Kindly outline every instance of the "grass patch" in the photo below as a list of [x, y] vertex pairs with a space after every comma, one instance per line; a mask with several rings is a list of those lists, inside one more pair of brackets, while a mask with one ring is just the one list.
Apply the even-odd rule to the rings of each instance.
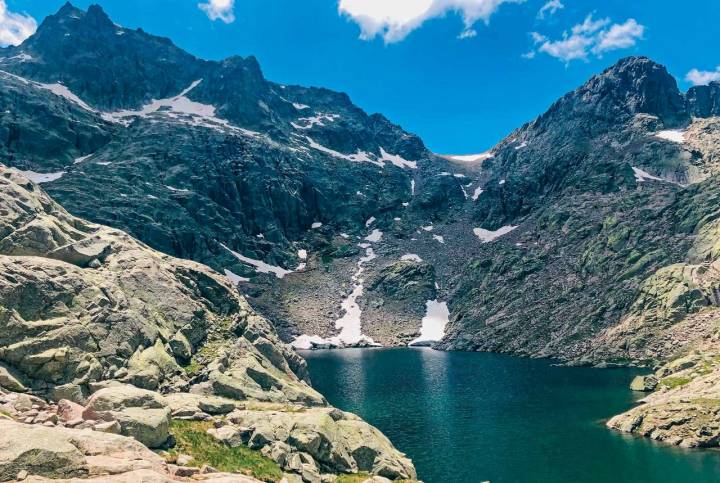
[[690, 401], [694, 404], [705, 406], [714, 407], [720, 406], [720, 399], [704, 398], [697, 398]]
[[213, 427], [212, 422], [200, 421], [190, 421], [172, 420], [171, 425], [171, 431], [177, 442], [176, 446], [168, 452], [172, 456], [183, 454], [193, 457], [191, 465], [199, 467], [206, 464], [224, 472], [243, 473], [264, 481], [277, 482], [281, 480], [283, 474], [281, 469], [275, 462], [264, 456], [258, 451], [252, 450], [244, 446], [232, 448], [218, 441], [205, 431]]
[[678, 376], [680, 377], [667, 377], [660, 380], [660, 384], [666, 387], [671, 389], [683, 386], [689, 383], [692, 379], [688, 377], [684, 377]]

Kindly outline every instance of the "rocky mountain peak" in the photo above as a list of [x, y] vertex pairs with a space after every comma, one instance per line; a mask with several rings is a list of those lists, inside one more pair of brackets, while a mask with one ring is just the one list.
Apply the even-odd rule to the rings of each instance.
[[602, 97], [610, 97], [609, 101], [626, 110], [628, 114], [644, 113], [658, 116], [669, 128], [687, 121], [687, 116], [684, 111], [684, 100], [674, 77], [670, 75], [666, 68], [646, 57], [628, 57], [622, 59], [599, 75], [591, 79], [581, 90], [601, 103], [608, 102]]

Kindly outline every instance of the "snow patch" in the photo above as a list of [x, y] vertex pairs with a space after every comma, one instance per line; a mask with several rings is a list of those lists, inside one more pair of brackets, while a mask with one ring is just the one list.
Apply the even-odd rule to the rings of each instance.
[[8, 61], [11, 61], [16, 60], [22, 63], [29, 62], [33, 61], [34, 60], [32, 56], [28, 54], [24, 53], [20, 53], [20, 54], [14, 56], [6, 59], [2, 59], [2, 63], [4, 63]]
[[683, 130], [679, 130], [664, 130], [653, 133], [654, 136], [665, 140], [681, 144], [685, 142], [685, 133]]
[[129, 126], [130, 118], [137, 117], [146, 118], [152, 115], [162, 115], [179, 123], [211, 129], [221, 132], [228, 131], [254, 137], [259, 135], [259, 133], [241, 128], [231, 124], [226, 120], [216, 117], [216, 107], [191, 100], [186, 96], [204, 80], [200, 79], [195, 81], [188, 87], [175, 97], [151, 101], [139, 110], [127, 110], [101, 114], [104, 120]]
[[300, 260], [306, 260], [308, 255], [307, 250], [303, 249], [299, 249], [301, 250], [298, 250], [297, 255]]
[[31, 181], [38, 184], [46, 183], [54, 181], [60, 179], [67, 172], [63, 171], [46, 173], [42, 173], [36, 172], [29, 170], [22, 171], [18, 170], [19, 173]]
[[306, 137], [311, 148], [322, 152], [334, 157], [354, 162], [366, 162], [374, 164], [381, 167], [385, 167], [383, 161], [378, 161], [371, 158], [371, 154], [364, 151], [359, 151], [355, 154], [347, 155], [331, 149], [321, 145], [309, 137]]
[[312, 229], [317, 229], [323, 226], [323, 223], [319, 222], [313, 222], [311, 226]]
[[239, 283], [248, 282], [250, 281], [250, 279], [245, 277], [242, 277], [238, 275], [227, 269], [224, 270], [225, 275], [234, 285], [238, 285]]
[[294, 108], [298, 110], [302, 110], [309, 109], [310, 107], [310, 106], [303, 104], [295, 102], [292, 103], [292, 104]]
[[292, 272], [291, 270], [287, 270], [280, 267], [270, 265], [260, 260], [256, 260], [242, 255], [232, 250], [224, 244], [220, 245], [228, 251], [242, 262], [254, 267], [256, 272], [270, 274], [270, 273], [274, 274], [277, 278], [281, 279]]
[[477, 187], [474, 192], [472, 196], [473, 201], [477, 201], [478, 197], [485, 191], [481, 188], [483, 187]]
[[307, 130], [312, 128], [315, 126], [319, 126], [324, 127], [325, 123], [322, 121], [333, 122], [341, 117], [336, 114], [326, 114], [318, 113], [316, 116], [312, 117], [299, 118], [298, 121], [306, 123], [303, 126], [291, 121], [291, 125], [296, 129], [303, 130]]
[[663, 181], [667, 181], [662, 178], [653, 175], [641, 169], [636, 167], [632, 167], [636, 181], [639, 182], [644, 182], [648, 180]]
[[406, 254], [401, 257], [401, 260], [406, 261], [410, 261], [421, 262], [423, 261], [421, 257], [419, 255], [415, 254]]
[[463, 162], [473, 162], [482, 161], [493, 158], [494, 156], [490, 151], [481, 153], [469, 155], [451, 155], [443, 156], [447, 159]]
[[480, 228], [474, 228], [473, 231], [476, 236], [484, 243], [488, 243], [493, 241], [502, 236], [509, 233], [519, 226], [504, 226], [494, 231], [492, 231]]
[[367, 247], [365, 256], [361, 257], [357, 264], [358, 269], [352, 278], [354, 285], [352, 291], [340, 305], [345, 314], [335, 322], [335, 328], [340, 331], [338, 335], [327, 339], [316, 335], [308, 335], [304, 334], [296, 338], [291, 344], [295, 349], [311, 349], [318, 346], [341, 347], [358, 345], [379, 346], [373, 339], [362, 334], [361, 319], [362, 312], [357, 302], [358, 298], [364, 294], [364, 288], [362, 275], [364, 271], [363, 265], [377, 257], [372, 248]]
[[373, 216], [366, 221], [365, 226], [368, 227], [373, 224], [376, 220], [377, 219]]
[[428, 300], [426, 303], [426, 314], [423, 318], [419, 337], [412, 341], [409, 345], [417, 345], [424, 343], [440, 341], [445, 336], [445, 329], [449, 320], [450, 313], [446, 302], [440, 302], [437, 300]]
[[364, 238], [368, 241], [374, 243], [381, 241], [381, 240], [383, 236], [383, 232], [382, 231], [378, 229], [374, 229], [371, 233], [371, 234]]
[[432, 237], [437, 241], [442, 244], [444, 244], [445, 243], [444, 238], [443, 236], [437, 235], [433, 235]]
[[[186, 189], [178, 188], [172, 186], [166, 185], [164, 185], [167, 189], [174, 192], [185, 193], [191, 193], [191, 191]], [[102, 163], [98, 163], [96, 164], [100, 164]]]
[[381, 159], [383, 161], [387, 161], [400, 168], [417, 169], [417, 161], [409, 161], [403, 158], [399, 155], [394, 155], [387, 152], [384, 148], [380, 147]]

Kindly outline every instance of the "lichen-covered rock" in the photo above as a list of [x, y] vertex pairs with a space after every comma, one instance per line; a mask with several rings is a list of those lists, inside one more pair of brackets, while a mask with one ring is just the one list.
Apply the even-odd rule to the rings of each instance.
[[643, 376], [636, 376], [633, 380], [630, 385], [630, 389], [634, 391], [644, 392], [648, 392], [652, 391], [657, 387], [658, 381], [657, 377], [653, 375], [645, 375]]
[[[325, 400], [297, 377], [296, 370], [305, 378], [304, 365], [291, 350], [281, 343], [267, 320], [254, 315], [247, 303], [225, 278], [198, 264], [175, 259], [154, 251], [119, 231], [89, 223], [73, 217], [47, 197], [40, 188], [12, 170], [1, 168], [0, 173], [0, 223], [7, 235], [0, 244], [0, 360], [6, 370], [5, 384], [15, 384], [21, 380], [30, 388], [49, 391], [58, 386], [78, 388], [81, 394], [93, 382], [115, 377], [151, 389], [187, 384], [189, 373], [182, 367], [190, 365], [200, 371], [221, 357], [247, 387], [246, 397], [260, 396], [272, 386], [272, 399], [280, 401], [308, 400], [323, 405]], [[99, 268], [85, 268], [49, 256], [63, 246], [81, 244], [90, 239], [104, 246]], [[186, 343], [182, 351], [174, 350], [164, 342], [181, 336]]]
[[289, 446], [292, 454], [308, 454], [322, 473], [355, 473], [359, 471], [368, 472], [393, 479], [413, 479], [417, 476], [411, 462], [390, 443], [379, 431], [352, 414], [329, 408], [309, 409], [285, 412], [279, 411], [243, 410], [236, 411], [228, 415], [228, 419], [234, 426], [235, 430], [223, 430], [222, 435], [226, 437], [243, 439], [245, 443], [252, 448], [261, 449], [268, 447], [266, 454], [277, 457], [276, 461], [289, 462], [287, 451]]
[[70, 477], [87, 475], [84, 456], [72, 442], [67, 439], [59, 438], [56, 430], [43, 427], [32, 427], [0, 420], [0, 481], [13, 480], [20, 471], [25, 470], [32, 474], [49, 477]]
[[[23, 472], [29, 476], [23, 481], [36, 482], [56, 481], [68, 483], [78, 483], [87, 481], [128, 483], [145, 482], [149, 483], [187, 481], [173, 475], [162, 458], [135, 440], [124, 436], [95, 431], [27, 425], [0, 419], [0, 480], [5, 481], [15, 480], [16, 476]], [[228, 483], [260, 483], [256, 479], [242, 475], [217, 472], [201, 475], [201, 480]]]

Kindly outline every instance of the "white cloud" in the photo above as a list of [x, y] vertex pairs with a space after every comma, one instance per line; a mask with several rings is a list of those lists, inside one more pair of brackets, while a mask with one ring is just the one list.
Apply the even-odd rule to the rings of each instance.
[[550, 0], [542, 6], [537, 15], [540, 20], [545, 18], [546, 13], [551, 16], [555, 14], [559, 10], [565, 8], [564, 4], [559, 0]]
[[469, 38], [476, 34], [472, 27], [478, 21], [488, 22], [490, 18], [503, 3], [522, 3], [526, 0], [340, 0], [338, 9], [340, 14], [345, 15], [357, 23], [361, 29], [360, 39], [368, 40], [381, 36], [387, 44], [403, 40], [409, 33], [418, 28], [429, 19], [443, 16], [448, 12], [457, 12], [462, 18], [465, 27], [459, 38]]
[[643, 38], [644, 31], [645, 27], [637, 23], [636, 19], [628, 19], [625, 23], [612, 25], [609, 30], [600, 32], [597, 45], [593, 48], [593, 52], [597, 54], [607, 51], [628, 48], [634, 46], [638, 40]]
[[235, 21], [234, 8], [235, 0], [208, 0], [207, 3], [202, 3], [198, 4], [199, 8], [206, 12], [206, 13], [211, 20], [220, 20], [226, 23], [231, 23]]
[[10, 12], [7, 8], [6, 0], [0, 0], [0, 46], [5, 47], [9, 45], [18, 45], [35, 32], [37, 28], [37, 23], [34, 18], [28, 15]]
[[685, 79], [690, 82], [694, 85], [706, 85], [714, 81], [720, 81], [720, 66], [718, 66], [715, 71], [702, 71], [697, 69], [693, 69], [688, 72]]
[[565, 31], [560, 39], [553, 40], [544, 35], [534, 32], [530, 32], [535, 48], [531, 52], [524, 54], [524, 58], [534, 58], [534, 53], [542, 52], [568, 63], [574, 60], [587, 60], [591, 53], [600, 58], [604, 52], [632, 47], [643, 38], [645, 27], [632, 18], [620, 24], [612, 24], [609, 18], [595, 20], [590, 13], [582, 23], [573, 26], [570, 32]]

